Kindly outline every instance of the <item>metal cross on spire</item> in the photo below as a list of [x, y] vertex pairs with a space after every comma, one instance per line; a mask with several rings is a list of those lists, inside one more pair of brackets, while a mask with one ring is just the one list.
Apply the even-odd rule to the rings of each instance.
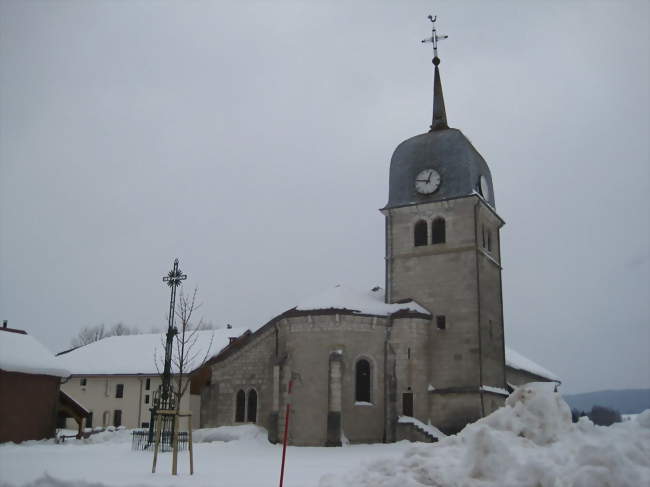
[[434, 64], [438, 64], [435, 62], [437, 59], [439, 63], [439, 60], [437, 50], [437, 45], [439, 40], [443, 40], [449, 37], [446, 35], [438, 35], [436, 28], [436, 22], [437, 16], [433, 16], [429, 15], [428, 18], [432, 23], [432, 37], [428, 38], [421, 41], [422, 43], [426, 43], [430, 42], [433, 46], [434, 57]]

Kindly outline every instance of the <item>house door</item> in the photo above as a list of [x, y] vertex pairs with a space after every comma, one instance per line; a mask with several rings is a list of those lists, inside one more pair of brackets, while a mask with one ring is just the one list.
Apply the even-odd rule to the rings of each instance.
[[402, 415], [407, 416], [413, 417], [413, 392], [407, 392], [402, 394]]

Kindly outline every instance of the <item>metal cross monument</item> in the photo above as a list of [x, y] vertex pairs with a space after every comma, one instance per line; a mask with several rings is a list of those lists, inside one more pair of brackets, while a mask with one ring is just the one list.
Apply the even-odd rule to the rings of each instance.
[[163, 279], [170, 288], [171, 292], [168, 325], [166, 337], [165, 358], [163, 375], [161, 396], [162, 402], [161, 407], [165, 409], [170, 401], [172, 352], [173, 338], [179, 331], [174, 327], [176, 288], [180, 285], [183, 280], [187, 279], [187, 275], [182, 273], [179, 267], [179, 260], [175, 258], [173, 267]]
[[430, 42], [433, 46], [434, 58], [434, 64], [436, 64], [436, 60], [438, 60], [437, 45], [438, 41], [446, 39], [449, 37], [446, 35], [438, 35], [437, 33], [436, 26], [435, 21], [436, 23], [437, 16], [433, 16], [429, 15], [428, 18], [432, 23], [432, 37], [428, 38], [421, 41], [422, 43], [426, 43]]

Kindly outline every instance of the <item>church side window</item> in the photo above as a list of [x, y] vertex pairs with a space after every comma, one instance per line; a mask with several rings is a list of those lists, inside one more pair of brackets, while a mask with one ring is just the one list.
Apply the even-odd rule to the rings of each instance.
[[446, 223], [444, 218], [440, 217], [434, 219], [432, 225], [432, 244], [436, 244], [445, 243], [446, 239]]
[[428, 244], [428, 226], [426, 221], [420, 220], [415, 224], [414, 231], [414, 246], [424, 246]]
[[242, 389], [237, 392], [236, 398], [235, 417], [235, 422], [245, 422], [245, 409], [246, 403], [245, 405], [246, 400], [245, 393]]
[[491, 232], [489, 229], [487, 232], [487, 250], [490, 251], [491, 251], [491, 246], [492, 248], [491, 241]]
[[247, 421], [255, 423], [257, 418], [257, 392], [253, 389], [251, 389], [248, 394]]
[[361, 359], [356, 364], [356, 383], [355, 398], [356, 402], [371, 402], [370, 392], [371, 386], [371, 373], [370, 364], [366, 359]]

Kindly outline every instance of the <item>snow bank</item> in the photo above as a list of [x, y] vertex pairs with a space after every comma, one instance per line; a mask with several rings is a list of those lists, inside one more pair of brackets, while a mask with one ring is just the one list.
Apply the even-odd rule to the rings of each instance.
[[57, 361], [52, 353], [33, 337], [27, 334], [5, 331], [0, 331], [0, 369], [9, 372], [17, 372], [30, 374], [47, 375], [59, 377], [66, 377], [70, 376], [70, 372]]
[[418, 487], [423, 486], [454, 487], [634, 487], [650, 484], [650, 409], [634, 420], [607, 427], [597, 427], [585, 417], [576, 424], [572, 424], [569, 406], [546, 383], [533, 383], [517, 388], [507, 401], [505, 406], [453, 436], [441, 439], [438, 443], [414, 445], [407, 449], [401, 457], [384, 459], [370, 463], [355, 471], [341, 475], [329, 475], [321, 478], [320, 487], [348, 486], [361, 487]]
[[226, 442], [244, 440], [262, 440], [267, 443], [268, 434], [267, 430], [259, 426], [250, 424], [235, 426], [225, 426], [214, 428], [207, 428], [194, 430], [192, 438], [195, 443]]

